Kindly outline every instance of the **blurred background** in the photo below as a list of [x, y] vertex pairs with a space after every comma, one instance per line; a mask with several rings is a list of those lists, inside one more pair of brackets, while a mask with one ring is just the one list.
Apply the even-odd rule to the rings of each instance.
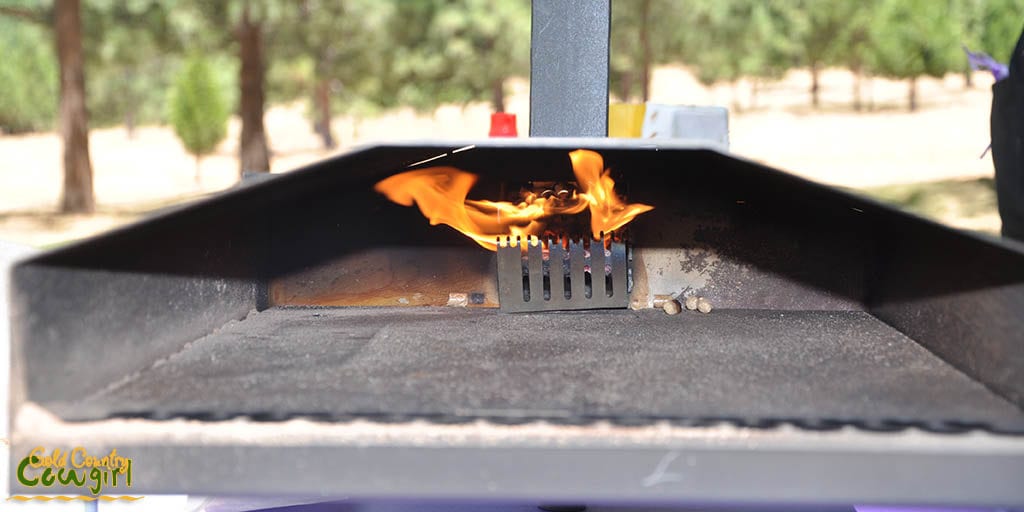
[[[521, 0], [0, 0], [0, 239], [37, 247], [51, 247], [123, 224], [162, 207], [201, 197], [237, 184], [243, 171], [281, 173], [368, 142], [408, 139], [487, 137], [492, 112], [516, 113], [520, 137], [528, 134], [530, 1]], [[991, 159], [988, 154], [992, 74], [970, 68], [963, 47], [986, 52], [1005, 64], [1024, 25], [1024, 0], [612, 0], [611, 102], [728, 106], [732, 151], [821, 182], [854, 189], [955, 226], [995, 234], [999, 231]]]

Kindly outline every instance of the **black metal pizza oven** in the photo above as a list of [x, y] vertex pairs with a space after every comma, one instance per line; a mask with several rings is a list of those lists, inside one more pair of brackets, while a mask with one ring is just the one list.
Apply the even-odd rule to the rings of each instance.
[[[1024, 460], [1024, 337], [1024, 252], [1008, 242], [957, 231], [856, 196], [709, 149], [623, 141], [550, 139], [375, 146], [171, 211], [132, 226], [24, 261], [13, 270], [13, 453], [69, 439], [138, 453], [136, 485], [147, 492], [305, 493], [566, 499], [782, 499], [799, 502], [940, 500], [1019, 504]], [[375, 182], [423, 159], [480, 174], [480, 192], [524, 179], [566, 179], [569, 151], [582, 147], [599, 151], [630, 199], [656, 206], [630, 224], [633, 282], [631, 309], [509, 314], [496, 310], [495, 256], [446, 226], [430, 226], [419, 212], [390, 202], [372, 189]], [[692, 312], [671, 316], [650, 307], [654, 295], [697, 292], [716, 306], [709, 315]], [[667, 453], [696, 481], [643, 483]], [[451, 293], [481, 296], [475, 308], [446, 306]], [[284, 479], [280, 468], [309, 466], [312, 480]], [[748, 473], [769, 464], [778, 471]], [[296, 437], [274, 437], [293, 428]]]
[[[955, 230], [853, 194], [811, 182], [704, 145], [667, 141], [535, 138], [531, 139], [389, 144], [368, 147], [156, 215], [128, 227], [36, 256], [15, 266], [12, 276], [12, 455], [40, 446], [84, 445], [96, 453], [113, 448], [134, 458], [136, 493], [263, 494], [361, 498], [436, 498], [530, 502], [686, 504], [920, 504], [1024, 505], [1024, 249], [1012, 242]], [[478, 174], [474, 197], [492, 197], [527, 180], [571, 180], [568, 152], [582, 148], [597, 151], [628, 199], [656, 207], [629, 224], [631, 287], [628, 308], [507, 314], [497, 310], [496, 255], [446, 226], [431, 226], [418, 211], [390, 202], [372, 188], [377, 181], [405, 170], [443, 164]], [[652, 307], [658, 296], [699, 294], [714, 304], [713, 312], [670, 315]]]

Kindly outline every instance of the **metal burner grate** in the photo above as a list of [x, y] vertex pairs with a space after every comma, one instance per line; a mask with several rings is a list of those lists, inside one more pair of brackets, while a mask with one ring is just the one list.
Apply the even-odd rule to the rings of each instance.
[[627, 308], [629, 296], [629, 268], [625, 241], [612, 240], [607, 246], [600, 240], [549, 239], [544, 241], [534, 237], [526, 239], [509, 237], [499, 241], [497, 252], [498, 291], [501, 312], [529, 312], [565, 310]]

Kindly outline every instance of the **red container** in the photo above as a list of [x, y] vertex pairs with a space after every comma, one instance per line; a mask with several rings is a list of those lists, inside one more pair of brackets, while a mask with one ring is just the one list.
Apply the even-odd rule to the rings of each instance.
[[517, 137], [516, 118], [516, 114], [501, 112], [491, 113], [489, 137]]

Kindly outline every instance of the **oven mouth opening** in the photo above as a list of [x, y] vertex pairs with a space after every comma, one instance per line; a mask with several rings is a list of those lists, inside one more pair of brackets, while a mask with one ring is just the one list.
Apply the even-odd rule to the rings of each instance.
[[[1003, 323], [990, 321], [994, 303], [1010, 311], [1023, 270], [1017, 253], [937, 227], [861, 199], [718, 153], [693, 150], [602, 149], [624, 201], [652, 206], [596, 252], [587, 231], [559, 231], [531, 246], [490, 251], [450, 227], [434, 225], [416, 208], [397, 204], [372, 188], [396, 170], [440, 152], [435, 147], [386, 147], [358, 153], [242, 190], [135, 227], [33, 259], [14, 269], [12, 304], [24, 314], [13, 319], [15, 355], [25, 370], [20, 396], [70, 421], [115, 417], [268, 418], [311, 417], [343, 422], [351, 418], [581, 422], [600, 418], [621, 423], [667, 420], [698, 425], [719, 418], [749, 425], [866, 425], [951, 431], [968, 428], [1022, 435], [1024, 427], [1012, 357], [992, 361], [987, 354], [1017, 354]], [[571, 182], [567, 142], [554, 147], [486, 147], [482, 145], [433, 161], [480, 175], [472, 196], [502, 200], [522, 187]], [[504, 289], [521, 305], [625, 299], [611, 307], [502, 313]], [[714, 306], [709, 314], [688, 310], [672, 316], [656, 306], [667, 298], [681, 302], [699, 296]], [[553, 247], [563, 247], [561, 273], [551, 271]], [[601, 255], [605, 258], [604, 280], [595, 277]], [[919, 265], [921, 253], [935, 256], [930, 266]], [[579, 242], [580, 259], [572, 260], [573, 241]], [[504, 254], [509, 272], [498, 272]]]

